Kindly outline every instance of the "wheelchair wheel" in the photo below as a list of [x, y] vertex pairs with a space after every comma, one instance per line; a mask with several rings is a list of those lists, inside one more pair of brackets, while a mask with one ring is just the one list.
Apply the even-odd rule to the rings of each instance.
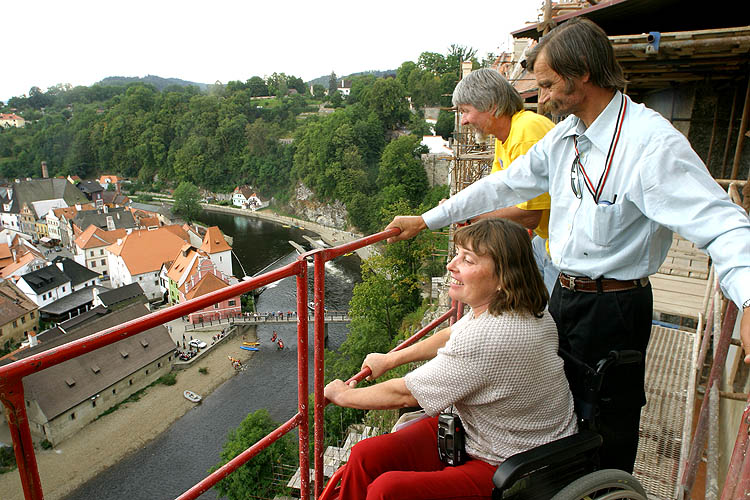
[[571, 483], [555, 495], [551, 500], [647, 500], [647, 494], [638, 481], [631, 475], [621, 470], [613, 469], [604, 469], [586, 475]]

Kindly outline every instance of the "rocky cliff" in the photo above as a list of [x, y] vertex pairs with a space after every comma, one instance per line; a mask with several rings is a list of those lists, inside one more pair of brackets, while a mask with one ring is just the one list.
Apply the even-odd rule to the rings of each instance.
[[321, 225], [343, 230], [347, 228], [347, 212], [346, 207], [341, 201], [336, 200], [332, 203], [323, 203], [317, 200], [314, 193], [302, 183], [298, 183], [296, 188], [294, 197], [289, 203], [290, 207], [298, 218], [308, 220]]

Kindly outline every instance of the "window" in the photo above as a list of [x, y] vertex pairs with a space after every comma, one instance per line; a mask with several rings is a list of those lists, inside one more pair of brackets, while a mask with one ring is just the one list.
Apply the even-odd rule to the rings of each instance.
[[75, 420], [76, 419], [76, 415], [75, 412], [71, 412], [70, 417], [71, 420]]
[[104, 266], [106, 262], [105, 259], [103, 259], [100, 261], [100, 265], [103, 266]]
[[18, 324], [18, 321], [16, 320], [14, 320], [13, 323], [12, 322], [14, 328], [17, 328]]
[[66, 287], [64, 285], [62, 288], [62, 292], [65, 292], [66, 291]]
[[129, 385], [132, 386], [133, 384], [133, 379], [129, 379]]
[[95, 399], [93, 400], [92, 401], [92, 407], [96, 407], [96, 399]]
[[161, 366], [161, 362], [158, 362], [157, 365], [158, 368], [162, 367]]
[[104, 250], [102, 249], [100, 249], [100, 255], [104, 255]]
[[219, 304], [214, 304], [214, 309], [218, 309], [219, 308]]
[[92, 249], [90, 252], [90, 256], [92, 257], [94, 256], [94, 252]]
[[31, 311], [30, 314], [30, 318], [33, 319], [35, 318], [35, 315], [33, 311]]
[[25, 324], [26, 320], [25, 316], [22, 316], [21, 319], [21, 323], [24, 324]]
[[146, 376], [147, 374], [148, 376], [149, 372], [148, 368], [145, 372]]
[[234, 300], [229, 300], [228, 303], [229, 306], [234, 306], [236, 305], [236, 301]]
[[112, 393], [113, 395], [116, 394], [116, 389], [112, 389]]

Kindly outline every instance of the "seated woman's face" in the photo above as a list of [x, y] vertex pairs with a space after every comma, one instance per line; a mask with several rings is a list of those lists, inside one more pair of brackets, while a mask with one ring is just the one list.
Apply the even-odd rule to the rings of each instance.
[[451, 275], [449, 296], [453, 299], [460, 301], [471, 306], [475, 314], [480, 314], [485, 311], [499, 286], [499, 280], [494, 271], [494, 264], [491, 257], [487, 255], [478, 255], [469, 248], [457, 246], [457, 254], [449, 263], [447, 268]]

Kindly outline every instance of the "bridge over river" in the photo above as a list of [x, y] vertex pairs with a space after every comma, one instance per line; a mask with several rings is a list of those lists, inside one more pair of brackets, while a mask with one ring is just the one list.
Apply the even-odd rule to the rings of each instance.
[[[222, 325], [259, 325], [283, 323], [297, 323], [298, 317], [296, 312], [279, 312], [275, 313], [246, 313], [240, 316], [227, 318], [219, 320], [208, 320], [201, 323], [185, 325], [185, 331], [215, 330]], [[352, 320], [346, 311], [327, 311], [324, 316], [325, 325], [332, 323], [348, 323]], [[314, 317], [311, 311], [308, 315], [308, 322], [312, 325]]]

